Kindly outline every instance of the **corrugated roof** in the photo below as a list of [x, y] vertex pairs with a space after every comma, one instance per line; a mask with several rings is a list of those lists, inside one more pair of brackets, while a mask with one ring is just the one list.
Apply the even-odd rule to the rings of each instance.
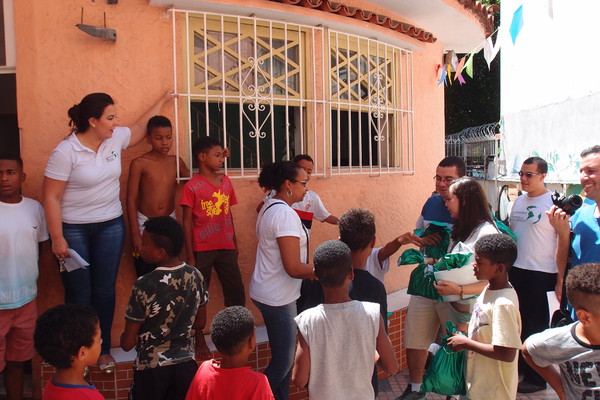
[[[350, 7], [338, 2], [327, 0], [269, 0], [286, 4], [300, 6], [340, 15], [345, 17], [352, 18], [371, 23], [390, 29], [409, 36], [426, 43], [434, 43], [437, 39], [433, 34], [411, 24], [395, 20], [385, 15], [379, 14], [366, 10], [354, 7]], [[487, 6], [478, 1], [472, 0], [455, 0], [461, 5], [476, 16], [484, 28], [487, 35], [491, 34], [494, 29], [494, 19], [493, 15], [498, 9], [498, 5]]]

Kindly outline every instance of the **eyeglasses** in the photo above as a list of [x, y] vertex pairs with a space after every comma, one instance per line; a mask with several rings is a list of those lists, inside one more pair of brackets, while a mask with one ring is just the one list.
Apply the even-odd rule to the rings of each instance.
[[526, 172], [519, 171], [518, 174], [521, 177], [526, 176], [528, 178], [532, 178], [533, 176], [542, 175], [542, 173], [538, 173]]
[[436, 175], [435, 177], [434, 175], [434, 180], [439, 183], [439, 182], [443, 181], [448, 184], [452, 183], [456, 178], [452, 177], [446, 177], [442, 178], [442, 177]]
[[308, 182], [309, 181], [301, 181], [293, 180], [292, 183], [301, 183], [305, 188], [306, 186]]

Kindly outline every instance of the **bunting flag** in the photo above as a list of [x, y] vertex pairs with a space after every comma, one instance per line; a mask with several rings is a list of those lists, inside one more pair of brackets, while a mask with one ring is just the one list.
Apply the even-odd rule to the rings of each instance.
[[462, 73], [466, 59], [466, 56], [463, 56], [456, 66], [456, 72], [454, 80], [458, 80], [459, 81], [461, 85], [466, 83], [466, 82], [462, 76], [461, 72]]
[[464, 70], [469, 77], [473, 78], [473, 59], [475, 52], [476, 51], [472, 51], [469, 55], [469, 56], [465, 64]]
[[440, 78], [438, 82], [438, 86], [439, 86], [443, 83], [444, 83], [446, 79], [447, 73], [445, 68], [441, 68], [441, 73]]
[[489, 70], [492, 59], [493, 45], [491, 34], [484, 42], [483, 50], [484, 54], [484, 59], [486, 60], [488, 67]]
[[523, 5], [520, 5], [514, 13], [509, 30], [512, 40], [514, 46], [517, 37], [518, 36], [524, 24], [523, 19]]
[[451, 64], [446, 64], [447, 70], [447, 74], [450, 85], [452, 85], [451, 70]]

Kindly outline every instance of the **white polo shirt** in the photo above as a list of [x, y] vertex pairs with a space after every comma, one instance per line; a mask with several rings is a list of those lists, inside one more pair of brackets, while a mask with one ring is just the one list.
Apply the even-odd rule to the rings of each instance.
[[114, 129], [112, 137], [103, 141], [97, 152], [82, 145], [75, 134], [71, 134], [52, 151], [45, 170], [45, 176], [53, 179], [67, 182], [61, 205], [63, 222], [75, 224], [104, 222], [119, 217], [123, 214], [120, 198], [121, 153], [129, 144], [132, 132], [126, 127], [118, 127]]

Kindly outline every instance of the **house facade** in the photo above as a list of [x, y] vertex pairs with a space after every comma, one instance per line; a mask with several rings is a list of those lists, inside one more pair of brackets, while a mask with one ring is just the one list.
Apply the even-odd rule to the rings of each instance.
[[[3, 8], [11, 8], [14, 34], [4, 34], [15, 50], [15, 66], [5, 72], [15, 74], [20, 150], [28, 177], [23, 194], [41, 200], [42, 175], [51, 150], [69, 133], [67, 109], [91, 92], [106, 92], [115, 98], [120, 125], [129, 125], [168, 89], [180, 94], [177, 100], [162, 110], [173, 122], [177, 140], [171, 151], [193, 166], [189, 149], [195, 136], [209, 134], [219, 138], [232, 151], [225, 170], [232, 179], [239, 203], [233, 209], [243, 279], [247, 286], [254, 266], [256, 206], [265, 195], [256, 183], [261, 164], [286, 159], [305, 152], [315, 159], [315, 172], [308, 186], [319, 194], [329, 211], [338, 216], [353, 207], [367, 208], [376, 215], [378, 246], [413, 228], [425, 200], [433, 190], [436, 163], [444, 156], [444, 88], [438, 86], [437, 68], [446, 51], [470, 52], [493, 30], [492, 11], [478, 2], [463, 0], [398, 1], [392, 0], [347, 0], [339, 3], [326, 0], [77, 0], [35, 1], [2, 0]], [[123, 314], [135, 275], [129, 244], [125, 245], [117, 285], [117, 305], [112, 335], [114, 347], [124, 325]], [[39, 292], [40, 311], [61, 302], [63, 293], [55, 259], [46, 254], [42, 259]], [[412, 268], [396, 268], [395, 256], [385, 282], [389, 293], [405, 288]], [[313, 223], [310, 248], [338, 236], [336, 226]], [[149, 150], [144, 143], [124, 152], [121, 197], [124, 202], [129, 161]], [[223, 305], [219, 282], [212, 279], [209, 320]], [[76, 24], [91, 25], [101, 37], [93, 36], [77, 28]], [[261, 315], [253, 308], [258, 324]]]

